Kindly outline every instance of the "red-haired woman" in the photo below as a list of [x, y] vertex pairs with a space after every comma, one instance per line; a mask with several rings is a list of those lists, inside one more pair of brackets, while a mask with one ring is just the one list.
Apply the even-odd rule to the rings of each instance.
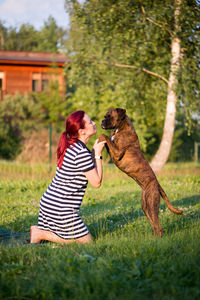
[[62, 244], [68, 244], [74, 241], [80, 243], [87, 243], [93, 240], [86, 226], [81, 219], [78, 213], [88, 182], [95, 188], [100, 188], [102, 179], [102, 159], [101, 155], [105, 142], [98, 143], [98, 138], [93, 147], [95, 162], [92, 157], [92, 154], [86, 145], [92, 135], [96, 134], [95, 124], [84, 111], [76, 111], [67, 117], [66, 124], [66, 131], [61, 136], [57, 151], [58, 165], [56, 170], [56, 174], [51, 183], [42, 197], [40, 203], [40, 209], [38, 221], [38, 226], [31, 226], [30, 232], [31, 234], [31, 243], [38, 243], [43, 240], [49, 241]]

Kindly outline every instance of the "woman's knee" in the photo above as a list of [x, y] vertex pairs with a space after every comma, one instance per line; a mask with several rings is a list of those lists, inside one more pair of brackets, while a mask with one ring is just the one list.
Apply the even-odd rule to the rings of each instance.
[[82, 244], [87, 243], [91, 243], [93, 240], [91, 234], [87, 234], [86, 236], [76, 239], [76, 242]]

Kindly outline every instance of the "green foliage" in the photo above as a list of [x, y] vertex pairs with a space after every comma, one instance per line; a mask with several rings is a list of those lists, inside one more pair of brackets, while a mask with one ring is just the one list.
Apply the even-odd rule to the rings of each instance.
[[[174, 27], [174, 3], [170, 0], [160, 1], [150, 1], [110, 0], [100, 1], [92, 0], [82, 1], [66, 0], [66, 5], [70, 14], [71, 26], [68, 32], [57, 26], [56, 21], [50, 16], [39, 32], [31, 24], [24, 24], [18, 29], [13, 27], [7, 28], [0, 21], [0, 49], [28, 51], [48, 51], [53, 52], [66, 51], [71, 60], [70, 66], [66, 68], [67, 86], [67, 101], [62, 101], [56, 87], [33, 97], [43, 107], [43, 117], [47, 123], [56, 122], [61, 130], [61, 122], [72, 110], [83, 109], [97, 122], [98, 134], [101, 134], [100, 123], [107, 109], [111, 107], [125, 107], [132, 121], [139, 136], [142, 149], [149, 160], [156, 152], [162, 136], [165, 113], [167, 93], [167, 84], [158, 75], [168, 79], [170, 70], [171, 48], [171, 39], [176, 35], [180, 38], [182, 59], [178, 80], [177, 125], [170, 160], [192, 159], [193, 141], [199, 138], [197, 133], [199, 129], [199, 91], [200, 75], [199, 68], [200, 48], [199, 27], [200, 11], [199, 2], [186, 0], [182, 0], [178, 31]], [[4, 154], [14, 152], [20, 142], [21, 137], [12, 128], [7, 135], [2, 136], [1, 148]], [[178, 120], [181, 113], [183, 121]], [[90, 147], [94, 140], [90, 139]], [[150, 75], [147, 71], [154, 72]]]
[[14, 98], [10, 96], [6, 96], [4, 101], [1, 102], [0, 109], [0, 157], [7, 159], [12, 159], [16, 157], [19, 153], [21, 149], [21, 142], [24, 134], [28, 131], [36, 126], [40, 118], [42, 118], [41, 111], [41, 106], [33, 100], [33, 98], [28, 95], [21, 96], [20, 94], [16, 94]]
[[4, 31], [1, 30], [2, 39], [1, 50], [6, 50], [25, 51], [29, 51], [33, 50], [37, 47], [38, 41], [38, 34], [37, 32], [32, 25], [26, 24], [22, 24], [18, 31], [17, 30], [16, 28], [12, 27], [8, 29], [6, 27]]
[[16, 94], [15, 97], [8, 95], [5, 98], [1, 103], [0, 108], [0, 158], [9, 159], [15, 159], [22, 149], [22, 145], [23, 139], [28, 137], [32, 132], [34, 130], [39, 130], [49, 125], [49, 123], [54, 123], [54, 130], [61, 132], [64, 131], [64, 121], [67, 115], [71, 112], [70, 107], [70, 102], [64, 99], [59, 90], [57, 82], [52, 81], [49, 90], [41, 93], [26, 94], [24, 95]]
[[37, 222], [40, 198], [51, 180], [53, 174], [48, 174], [48, 166], [41, 165], [40, 167], [6, 162], [0, 162], [0, 208], [1, 228], [14, 232], [21, 238], [2, 240], [0, 247], [0, 299], [10, 298], [53, 299], [95, 299], [99, 300], [104, 299], [146, 299], [169, 299], [178, 300], [199, 299], [200, 291], [199, 285], [200, 275], [199, 262], [200, 258], [199, 245], [200, 234], [199, 227], [200, 216], [199, 211], [199, 197], [200, 191], [199, 168], [195, 168], [193, 164], [174, 164], [166, 165], [159, 180], [173, 205], [183, 208], [184, 213], [181, 217], [170, 212], [162, 201], [160, 207], [160, 220], [165, 232], [163, 238], [154, 238], [149, 222], [143, 214], [141, 207], [141, 191], [139, 186], [113, 166], [104, 165], [104, 177], [102, 187], [97, 190], [88, 186], [80, 213], [85, 223], [94, 237], [94, 243], [87, 245], [80, 245], [74, 244], [63, 246], [50, 243], [35, 245], [29, 245], [26, 240], [29, 236], [29, 227]]
[[[162, 136], [167, 94], [167, 84], [159, 76], [168, 79], [170, 71], [171, 55], [171, 38], [178, 35], [181, 40], [182, 53], [181, 70], [179, 74], [179, 82], [177, 90], [179, 101], [177, 109], [184, 106], [187, 118], [188, 127], [191, 123], [193, 113], [198, 114], [199, 102], [199, 42], [199, 27], [200, 9], [196, 1], [182, 1], [178, 32], [174, 28], [174, 6], [170, 0], [160, 1], [138, 1], [122, 0], [114, 1], [110, 0], [104, 1], [88, 0], [81, 4], [77, 1], [65, 0], [71, 17], [71, 36], [69, 33], [69, 40], [72, 46], [68, 50], [68, 54], [71, 58], [71, 68], [67, 70], [69, 87], [75, 86], [74, 93], [68, 96], [76, 100], [75, 107], [93, 107], [96, 112], [96, 120], [100, 121], [107, 108], [120, 106], [127, 109], [127, 113], [131, 118], [139, 135], [143, 151], [150, 157], [154, 154]], [[148, 71], [154, 72], [149, 75]]]
[[0, 20], [0, 50], [26, 51], [39, 51], [56, 53], [65, 50], [66, 46], [66, 39], [67, 31], [57, 25], [55, 19], [50, 15], [46, 22], [45, 20], [43, 27], [39, 30], [36, 30], [33, 25], [27, 24], [22, 24], [19, 28], [13, 27], [6, 28]]
[[169, 160], [172, 161], [188, 161], [192, 159], [194, 159], [194, 143], [196, 142], [200, 142], [200, 125], [199, 120], [194, 118], [195, 116], [194, 114], [193, 118], [195, 119], [191, 119], [192, 123], [196, 125], [191, 127], [189, 132], [188, 129], [187, 124], [188, 120], [188, 116], [185, 114], [185, 110], [184, 107], [178, 111], [177, 116], [176, 128]]
[[59, 89], [58, 83], [52, 81], [48, 90], [45, 91], [40, 93], [33, 93], [33, 96], [36, 101], [40, 103], [41, 106], [44, 114], [44, 119], [45, 119], [47, 123], [52, 123], [57, 122], [61, 119], [62, 121], [63, 115], [65, 112], [66, 103], [63, 98], [63, 97], [60, 92]]
[[39, 38], [37, 46], [37, 51], [44, 51], [51, 52], [55, 53], [59, 51], [60, 50], [65, 50], [64, 46], [65, 46], [66, 35], [66, 31], [60, 27], [58, 27], [54, 18], [50, 16], [47, 21], [44, 22], [44, 25], [39, 33]]

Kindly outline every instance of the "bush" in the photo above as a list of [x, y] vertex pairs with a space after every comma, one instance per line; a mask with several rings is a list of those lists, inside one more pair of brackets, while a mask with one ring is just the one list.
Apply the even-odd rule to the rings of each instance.
[[24, 134], [28, 131], [34, 128], [38, 122], [38, 119], [42, 118], [41, 111], [41, 107], [32, 97], [27, 94], [23, 96], [19, 94], [16, 94], [15, 97], [8, 95], [6, 96], [4, 101], [0, 104], [0, 158], [7, 159], [13, 159], [20, 153], [21, 149], [21, 143], [23, 139]]

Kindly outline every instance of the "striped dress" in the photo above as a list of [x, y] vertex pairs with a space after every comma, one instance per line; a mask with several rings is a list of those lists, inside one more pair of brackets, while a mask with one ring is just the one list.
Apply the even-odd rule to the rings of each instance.
[[55, 176], [40, 200], [40, 209], [38, 221], [38, 229], [50, 231], [65, 239], [74, 239], [82, 237], [88, 234], [89, 232], [86, 226], [81, 219], [78, 212], [82, 202], [88, 182], [84, 174], [86, 172], [95, 168], [91, 153], [84, 143], [79, 140], [67, 149], [64, 158], [63, 163], [61, 168], [57, 167]]

